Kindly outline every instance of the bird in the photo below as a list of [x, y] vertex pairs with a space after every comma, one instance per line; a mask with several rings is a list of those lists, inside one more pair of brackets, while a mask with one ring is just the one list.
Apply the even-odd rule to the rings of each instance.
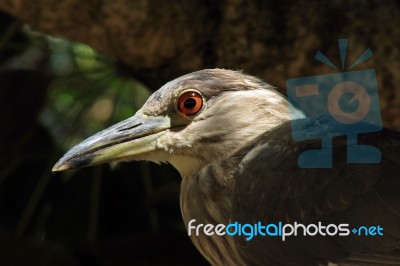
[[[54, 165], [53, 172], [111, 162], [124, 162], [140, 160], [171, 164], [181, 174], [180, 204], [183, 220], [193, 243], [211, 265], [400, 265], [400, 133], [385, 128], [379, 131], [359, 134], [358, 142], [375, 146], [381, 151], [381, 162], [373, 164], [364, 163], [346, 164], [346, 137], [333, 138], [332, 152], [333, 164], [331, 168], [301, 168], [298, 163], [299, 155], [304, 151], [321, 148], [321, 139], [294, 140], [291, 128], [293, 120], [303, 121], [304, 135], [323, 130], [328, 136], [333, 129], [332, 118], [325, 116], [307, 117], [303, 111], [291, 105], [286, 97], [276, 88], [256, 77], [237, 71], [216, 68], [201, 70], [184, 75], [169, 82], [153, 93], [136, 114], [88, 138], [71, 149]], [[288, 236], [284, 241], [280, 236], [282, 232], [268, 235], [254, 234], [251, 240], [246, 234], [212, 234], [193, 226], [211, 224], [207, 230], [218, 225], [247, 225], [248, 229], [259, 224], [266, 225], [296, 224], [321, 226], [332, 225], [329, 229], [331, 234], [306, 234], [305, 229], [300, 228], [297, 236]], [[350, 230], [365, 228], [373, 231], [356, 234]], [[345, 227], [346, 236], [338, 235], [337, 226]]]

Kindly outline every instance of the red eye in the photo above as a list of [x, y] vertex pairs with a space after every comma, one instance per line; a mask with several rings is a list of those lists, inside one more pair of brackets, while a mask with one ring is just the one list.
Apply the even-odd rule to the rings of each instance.
[[200, 93], [193, 91], [189, 91], [180, 95], [178, 102], [178, 108], [180, 112], [187, 116], [194, 115], [199, 112], [202, 108], [203, 104], [203, 98]]

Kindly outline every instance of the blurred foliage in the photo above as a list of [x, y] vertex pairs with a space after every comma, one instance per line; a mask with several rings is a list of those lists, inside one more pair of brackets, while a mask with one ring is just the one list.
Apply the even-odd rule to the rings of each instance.
[[0, 265], [41, 265], [117, 265], [150, 264], [175, 265], [180, 264], [205, 265], [204, 261], [189, 240], [182, 222], [178, 200], [180, 177], [172, 167], [165, 165], [160, 166], [134, 162], [114, 166], [104, 165], [53, 175], [50, 170], [59, 157], [74, 144], [102, 129], [133, 115], [150, 95], [150, 91], [142, 84], [126, 74], [120, 64], [99, 54], [88, 46], [34, 32], [10, 16], [0, 13], [0, 126], [0, 247]]
[[58, 142], [67, 148], [79, 142], [84, 138], [108, 126], [133, 115], [143, 104], [150, 94], [149, 90], [142, 84], [132, 79], [121, 78], [116, 71], [114, 62], [101, 56], [88, 46], [82, 44], [69, 42], [65, 40], [43, 36], [47, 41], [50, 49], [49, 68], [56, 76], [49, 86], [48, 102], [41, 116], [41, 120], [48, 128]]

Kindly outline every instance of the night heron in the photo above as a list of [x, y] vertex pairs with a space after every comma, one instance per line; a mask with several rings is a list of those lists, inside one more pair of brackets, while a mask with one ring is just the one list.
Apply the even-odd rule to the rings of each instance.
[[[166, 84], [153, 94], [135, 115], [94, 135], [73, 148], [55, 165], [53, 171], [61, 171], [73, 168], [115, 161], [143, 160], [170, 163], [179, 171], [182, 177], [180, 200], [182, 215], [186, 226], [195, 218], [195, 224], [256, 224], [260, 221], [264, 224], [293, 223], [335, 225], [348, 224], [348, 231], [363, 226], [374, 229], [361, 235], [347, 231], [347, 236], [338, 235], [334, 228], [328, 234], [304, 235], [300, 233], [283, 241], [280, 237], [256, 235], [249, 241], [246, 236], [208, 235], [201, 229], [198, 236], [192, 232], [191, 239], [203, 256], [213, 265], [325, 265], [329, 263], [337, 263], [345, 265], [400, 265], [400, 261], [397, 257], [400, 240], [400, 145], [398, 134], [385, 130], [379, 132], [360, 135], [359, 142], [371, 144], [379, 148], [382, 154], [382, 161], [378, 164], [346, 164], [346, 139], [335, 138], [333, 148], [333, 168], [298, 168], [298, 156], [303, 151], [320, 146], [320, 140], [295, 142], [292, 138], [288, 100], [270, 86], [257, 78], [238, 72], [220, 69], [210, 69], [195, 72], [178, 78]], [[330, 126], [317, 119], [310, 126], [310, 130], [317, 125]], [[298, 118], [302, 117], [302, 112], [298, 111]], [[379, 227], [383, 230], [378, 234]]]

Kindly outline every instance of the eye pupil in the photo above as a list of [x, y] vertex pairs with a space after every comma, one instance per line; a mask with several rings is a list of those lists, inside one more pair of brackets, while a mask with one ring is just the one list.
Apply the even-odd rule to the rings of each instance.
[[192, 98], [189, 98], [185, 100], [184, 103], [184, 107], [188, 109], [193, 109], [196, 105], [196, 100]]

